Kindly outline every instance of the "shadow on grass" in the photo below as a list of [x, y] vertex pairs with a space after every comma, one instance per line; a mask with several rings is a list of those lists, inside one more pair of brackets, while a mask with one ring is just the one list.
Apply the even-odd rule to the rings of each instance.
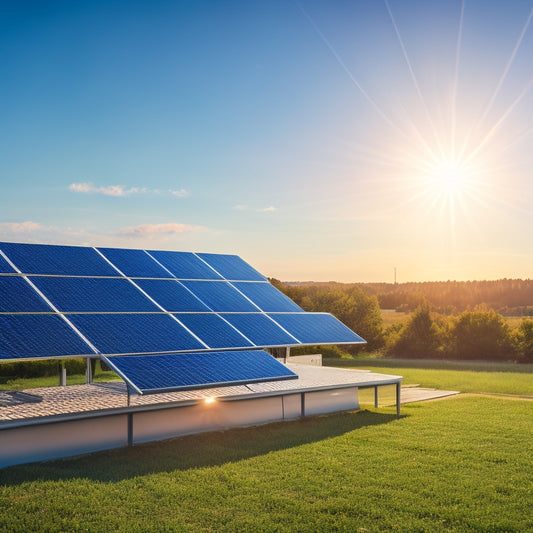
[[105, 482], [114, 482], [154, 473], [178, 471], [221, 465], [336, 437], [364, 427], [388, 423], [397, 419], [395, 414], [380, 413], [364, 411], [338, 413], [244, 428], [235, 428], [227, 430], [192, 435], [72, 458], [10, 467], [0, 470], [0, 486], [14, 485], [26, 482], [48, 480], [87, 479]]

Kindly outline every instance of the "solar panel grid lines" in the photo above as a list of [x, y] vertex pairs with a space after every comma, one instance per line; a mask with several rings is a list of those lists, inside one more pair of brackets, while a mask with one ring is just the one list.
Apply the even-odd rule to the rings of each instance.
[[36, 287], [32, 280], [29, 277], [25, 276], [23, 278], [34, 290], [49, 307], [53, 312], [57, 314], [68, 326], [83, 342], [92, 352], [96, 354], [99, 353], [97, 349], [76, 327], [65, 315], [61, 314], [52, 302], [48, 299], [46, 295], [42, 293], [38, 287]]
[[206, 305], [215, 312], [226, 312], [230, 311], [239, 312], [256, 312], [261, 309], [236, 289], [228, 282], [224, 280], [217, 281], [215, 280], [182, 280], [181, 283], [200, 299]]
[[161, 310], [158, 306], [152, 301], [130, 280], [126, 278], [90, 278], [68, 277], [30, 277], [31, 280], [55, 307], [60, 312], [147, 312]]
[[145, 250], [126, 249], [116, 248], [97, 248], [98, 252], [101, 254], [117, 268], [124, 276], [132, 278], [156, 278], [173, 279], [176, 277], [163, 266]]
[[69, 315], [70, 319], [74, 324], [98, 349], [100, 353], [106, 354], [170, 353], [194, 350], [204, 350], [208, 347], [191, 333], [174, 317], [167, 313], [155, 314], [98, 314], [77, 314]]
[[147, 253], [159, 263], [177, 279], [190, 280], [209, 280], [224, 279], [219, 275], [213, 269], [192, 252], [181, 252], [154, 250], [148, 250]]
[[53, 312], [52, 308], [39, 293], [34, 290], [34, 288], [26, 277], [20, 276], [5, 276], [0, 278], [0, 312], [5, 313], [32, 312], [36, 313], [43, 312]]
[[284, 329], [274, 320], [264, 313], [225, 313], [219, 314], [258, 347], [291, 346], [300, 344], [299, 341]]
[[269, 316], [274, 319], [277, 323], [299, 339], [302, 344], [312, 345], [327, 344], [359, 344], [367, 342], [363, 338], [356, 334], [350, 329], [332, 315], [328, 313], [270, 313]]
[[234, 282], [230, 284], [248, 299], [257, 305], [263, 312], [296, 312], [294, 311], [305, 312], [300, 307], [267, 281], [261, 282]]
[[190, 331], [195, 332], [198, 337], [211, 349], [236, 348], [249, 348], [255, 345], [251, 342], [225, 320], [217, 314], [210, 313], [208, 314], [182, 314], [176, 315], [179, 321], [187, 327]]
[[65, 321], [62, 315], [52, 314], [14, 314], [12, 315], [0, 315], [0, 359], [7, 361], [12, 360], [21, 360], [63, 357], [71, 357], [88, 356], [96, 354], [84, 340], [81, 336], [76, 333], [67, 321]]
[[15, 273], [17, 272], [16, 268], [12, 264], [2, 250], [0, 248], [0, 275], [5, 274], [10, 274]]
[[205, 304], [178, 280], [170, 279], [166, 280], [158, 279], [135, 279], [134, 282], [146, 295], [168, 312], [214, 312]]
[[0, 243], [0, 248], [19, 273], [28, 274], [57, 275], [66, 276], [70, 275], [91, 276], [116, 276], [116, 270], [107, 263], [93, 248], [77, 246], [66, 246], [46, 244], [6, 243]]
[[245, 280], [252, 281], [267, 281], [267, 278], [260, 273], [243, 260], [239, 256], [226, 254], [202, 253], [195, 254], [219, 273], [224, 279], [232, 281], [241, 281]]

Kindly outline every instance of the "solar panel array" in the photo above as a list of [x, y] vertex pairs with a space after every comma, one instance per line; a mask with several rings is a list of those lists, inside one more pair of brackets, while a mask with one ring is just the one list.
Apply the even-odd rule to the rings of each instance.
[[121, 375], [132, 389], [143, 394], [156, 392], [298, 378], [295, 374], [259, 348], [313, 344], [360, 343], [364, 341], [331, 315], [323, 313], [307, 313], [269, 283], [266, 278], [237, 256], [230, 255], [10, 243], [0, 243], [0, 360], [85, 356], [101, 357]]
[[332, 316], [324, 313], [307, 313], [269, 283], [267, 279], [238, 256], [200, 253], [11, 243], [0, 243], [0, 360], [25, 358], [192, 352], [321, 344], [360, 343], [365, 341]]

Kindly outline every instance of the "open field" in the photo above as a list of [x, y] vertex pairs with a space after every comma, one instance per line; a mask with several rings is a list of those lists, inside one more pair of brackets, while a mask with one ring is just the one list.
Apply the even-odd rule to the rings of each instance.
[[[21, 390], [41, 387], [58, 386], [59, 382], [59, 374], [58, 376], [54, 376], [31, 378], [21, 378], [9, 380], [5, 383], [0, 383], [0, 390]], [[121, 379], [114, 371], [103, 371], [100, 369], [100, 365], [97, 365], [94, 377], [94, 382], [105, 382], [121, 380]], [[83, 384], [86, 382], [86, 378], [85, 374], [67, 374], [67, 385], [74, 385]]]
[[[404, 323], [408, 321], [411, 314], [410, 312], [397, 312], [394, 310], [383, 310], [382, 308], [381, 313], [383, 320], [383, 326], [385, 329], [395, 324], [400, 323]], [[517, 328], [524, 319], [529, 319], [533, 318], [528, 316], [504, 316], [505, 321], [508, 323], [511, 328]]]
[[465, 392], [488, 393], [533, 396], [533, 365], [524, 365], [484, 362], [435, 361], [421, 360], [383, 359], [331, 359], [324, 361], [325, 364], [347, 368], [357, 368], [370, 370], [376, 372], [395, 374], [403, 376], [403, 385], [418, 385], [425, 387]]
[[[0, 470], [0, 531], [189, 531], [532, 531], [533, 521], [530, 511], [533, 484], [531, 400], [462, 395], [445, 400], [404, 405], [402, 419], [396, 419], [392, 408], [343, 413], [257, 427], [198, 435], [54, 462], [18, 466]], [[426, 380], [436, 382], [440, 388], [458, 388], [446, 371], [427, 369]], [[499, 386], [491, 380], [475, 391], [493, 393], [512, 388], [509, 383]], [[498, 377], [523, 375], [531, 381], [531, 374], [494, 372]], [[465, 370], [466, 382], [471, 381], [473, 371]]]

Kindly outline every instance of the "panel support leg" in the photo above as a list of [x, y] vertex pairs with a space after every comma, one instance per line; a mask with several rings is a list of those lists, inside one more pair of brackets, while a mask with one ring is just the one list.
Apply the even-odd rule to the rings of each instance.
[[60, 375], [60, 386], [66, 386], [66, 370], [65, 366], [64, 361], [61, 362]]
[[301, 417], [305, 417], [305, 393], [302, 392], [301, 395]]
[[287, 363], [290, 356], [290, 347], [286, 347], [284, 362], [285, 363]]
[[127, 418], [127, 429], [128, 433], [127, 438], [128, 446], [132, 446], [133, 444], [133, 413], [128, 413]]
[[92, 375], [92, 371], [91, 358], [86, 358], [86, 384], [90, 384], [93, 382]]
[[397, 418], [400, 418], [400, 410], [401, 390], [401, 382], [398, 382], [396, 385], [396, 410]]
[[377, 408], [378, 408], [379, 404], [378, 397], [378, 386], [375, 386], [374, 389], [374, 407]]

